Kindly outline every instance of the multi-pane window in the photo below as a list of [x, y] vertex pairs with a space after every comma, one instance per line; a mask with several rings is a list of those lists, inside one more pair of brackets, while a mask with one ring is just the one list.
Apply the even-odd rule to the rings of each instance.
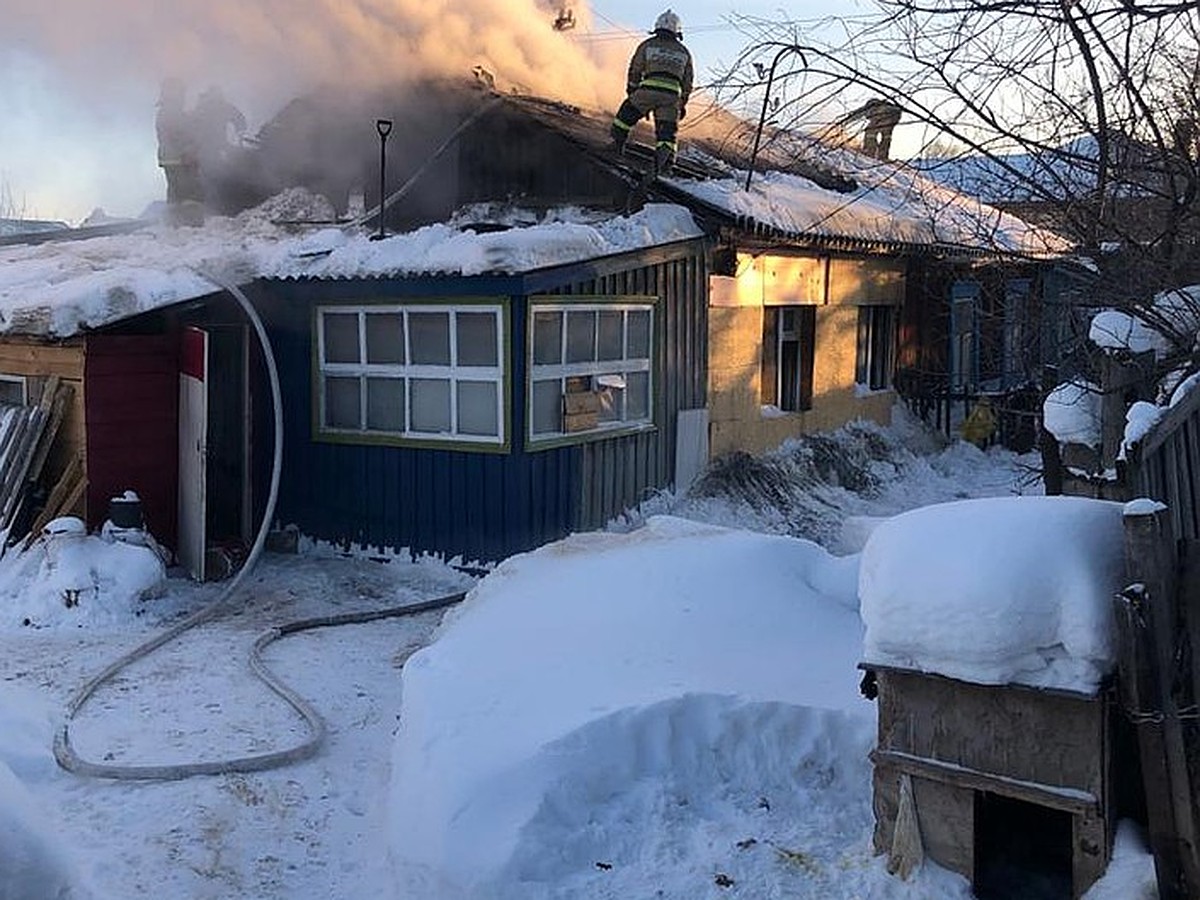
[[1029, 374], [1030, 349], [1027, 345], [1026, 331], [1031, 283], [1029, 279], [1013, 279], [1005, 283], [1004, 296], [1003, 370], [1005, 387], [1020, 383]]
[[654, 306], [646, 303], [564, 304], [532, 304], [530, 319], [529, 431], [532, 441], [649, 424], [653, 421], [652, 374]]
[[978, 346], [979, 342], [978, 315], [980, 288], [977, 283], [964, 281], [953, 284], [951, 292], [950, 353], [950, 386], [953, 391], [968, 390], [979, 383]]
[[892, 384], [896, 354], [897, 332], [897, 319], [895, 307], [886, 305], [866, 305], [858, 307], [856, 370], [856, 384], [872, 390], [888, 389]]
[[325, 433], [371, 435], [418, 439], [441, 439], [486, 444], [505, 443], [503, 306], [495, 305], [447, 306], [425, 305], [397, 306], [329, 306], [318, 309], [318, 411], [320, 430]]
[[811, 409], [813, 400], [813, 365], [815, 350], [815, 306], [809, 305], [792, 306], [767, 306], [763, 308], [763, 345], [761, 388], [763, 405], [775, 406], [784, 411], [802, 411]]

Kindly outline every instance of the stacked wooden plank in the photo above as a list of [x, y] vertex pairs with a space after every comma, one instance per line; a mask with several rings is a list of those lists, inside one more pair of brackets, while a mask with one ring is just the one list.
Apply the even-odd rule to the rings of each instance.
[[[71, 399], [73, 388], [54, 375], [46, 379], [39, 400], [31, 406], [0, 405], [0, 533], [9, 533], [31, 500], [33, 489], [41, 479], [46, 461]], [[59, 508], [70, 510], [75, 505], [62, 503]], [[61, 499], [66, 500], [72, 491], [68, 488]], [[81, 470], [81, 466], [73, 464], [67, 468]], [[75, 476], [82, 481], [82, 471]]]

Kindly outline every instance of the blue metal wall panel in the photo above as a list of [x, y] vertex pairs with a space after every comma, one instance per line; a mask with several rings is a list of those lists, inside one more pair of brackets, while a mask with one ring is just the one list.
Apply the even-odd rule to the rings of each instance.
[[[565, 535], [574, 525], [580, 455], [577, 446], [527, 455], [517, 439], [510, 454], [334, 443], [311, 439], [312, 347], [311, 322], [313, 304], [330, 301], [327, 282], [314, 292], [305, 285], [274, 283], [259, 290], [256, 300], [266, 321], [283, 383], [285, 440], [284, 467], [277, 516], [282, 524], [295, 524], [304, 535], [338, 544], [432, 552], [473, 562], [495, 561]], [[270, 429], [269, 411], [261, 400], [256, 405], [257, 484], [265, 488]], [[513, 384], [524, 378], [524, 327], [512, 327]], [[522, 391], [514, 391], [512, 428], [515, 435], [523, 434]], [[515, 297], [511, 307], [514, 322], [524, 315], [524, 302]], [[256, 396], [266, 396], [260, 384]], [[380, 296], [378, 287], [369, 296]]]
[[576, 490], [578, 499], [574, 528], [583, 530], [600, 527], [624, 511], [644, 501], [654, 490], [667, 488], [673, 483], [678, 411], [707, 405], [707, 255], [698, 247], [690, 254], [573, 283], [556, 293], [582, 295], [652, 295], [660, 298], [656, 332], [656, 369], [655, 430], [582, 444], [579, 448], [582, 457]]
[[[436, 553], [470, 562], [494, 561], [559, 538], [573, 530], [596, 528], [673, 480], [677, 411], [706, 404], [707, 268], [703, 246], [698, 241], [670, 260], [657, 248], [621, 270], [606, 262], [608, 274], [596, 274], [589, 263], [557, 274], [537, 273], [538, 290], [546, 293], [607, 295], [650, 294], [660, 297], [655, 431], [531, 452], [525, 452], [526, 302], [520, 277], [273, 282], [260, 284], [254, 293], [275, 349], [284, 392], [285, 453], [277, 519], [306, 535], [339, 544]], [[483, 296], [510, 297], [511, 449], [507, 454], [317, 441], [312, 438], [312, 314], [316, 304], [361, 301], [368, 298]], [[263, 504], [270, 450], [270, 417], [266, 402], [255, 402], [256, 501]], [[264, 385], [258, 384], [255, 397], [266, 397]]]

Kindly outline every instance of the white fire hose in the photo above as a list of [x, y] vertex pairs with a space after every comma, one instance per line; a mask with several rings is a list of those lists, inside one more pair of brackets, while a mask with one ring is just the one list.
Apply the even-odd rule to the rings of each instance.
[[257, 638], [249, 656], [250, 671], [302, 718], [309, 732], [307, 739], [292, 748], [233, 758], [175, 764], [152, 765], [99, 763], [81, 758], [72, 746], [69, 729], [72, 721], [96, 691], [121, 671], [195, 627], [212, 620], [231, 608], [231, 601], [261, 555], [274, 514], [281, 475], [283, 436], [281, 389], [275, 360], [263, 322], [239, 286], [210, 272], [196, 272], [234, 297], [253, 325], [267, 366], [273, 406], [274, 442], [271, 479], [267, 503], [255, 540], [240, 571], [214, 602], [113, 661], [78, 690], [67, 703], [65, 720], [55, 736], [53, 752], [61, 768], [80, 775], [126, 780], [175, 780], [193, 776], [256, 772], [295, 763], [315, 755], [327, 734], [324, 721], [314, 708], [267, 669], [260, 655], [263, 648], [279, 638], [313, 628], [367, 622], [385, 618], [411, 615], [447, 606], [462, 600], [465, 592], [382, 610], [300, 620], [276, 627]]

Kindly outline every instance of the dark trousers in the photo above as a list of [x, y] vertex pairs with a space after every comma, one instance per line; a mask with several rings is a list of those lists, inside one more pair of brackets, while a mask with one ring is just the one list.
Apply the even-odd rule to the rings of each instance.
[[648, 115], [652, 115], [654, 120], [656, 144], [656, 158], [660, 171], [665, 171], [673, 165], [677, 147], [676, 142], [679, 114], [679, 96], [672, 91], [651, 87], [639, 87], [629, 94], [619, 109], [613, 121], [612, 130], [613, 137], [618, 146], [623, 146], [630, 132], [637, 122]]

